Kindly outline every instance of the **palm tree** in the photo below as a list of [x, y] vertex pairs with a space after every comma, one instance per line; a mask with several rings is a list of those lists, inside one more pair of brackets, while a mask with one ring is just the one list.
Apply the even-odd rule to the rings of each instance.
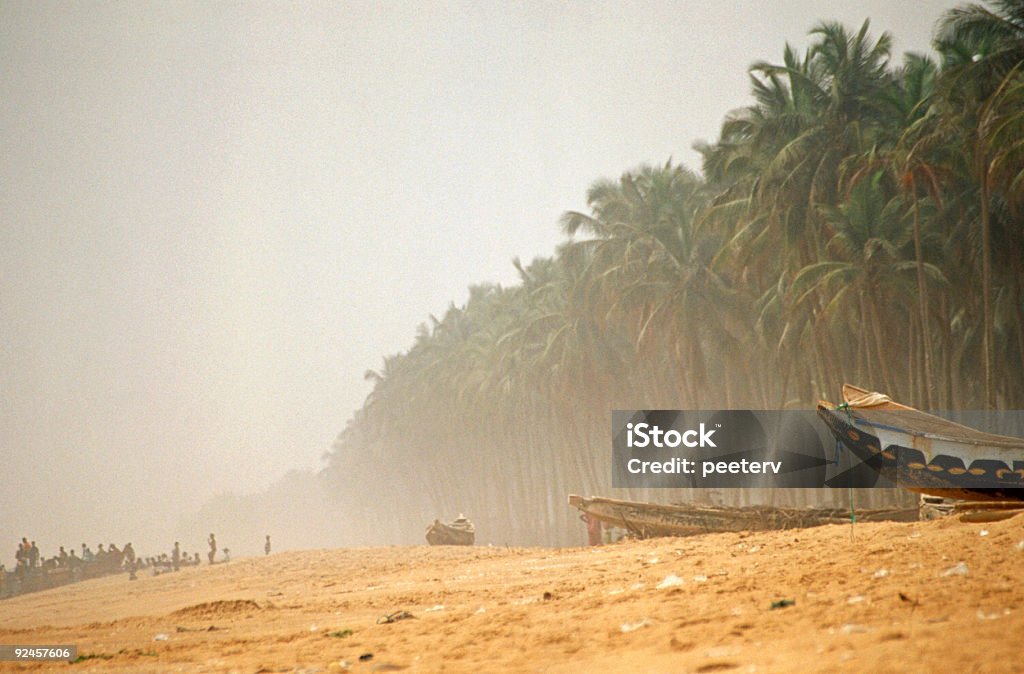
[[997, 89], [1008, 74], [1024, 60], [1024, 0], [990, 0], [994, 10], [980, 4], [969, 4], [951, 9], [941, 18], [935, 47], [945, 57], [947, 75], [963, 86], [968, 86], [985, 98]]
[[896, 86], [889, 92], [890, 109], [895, 116], [889, 128], [901, 134], [877, 162], [865, 162], [855, 180], [882, 166], [893, 173], [900, 190], [908, 197], [912, 210], [912, 224], [916, 273], [922, 381], [922, 401], [927, 409], [932, 409], [935, 398], [933, 379], [932, 351], [928, 296], [924, 263], [924, 239], [921, 222], [922, 200], [931, 199], [941, 204], [941, 190], [938, 176], [942, 169], [929, 159], [929, 128], [938, 67], [931, 59], [915, 54], [908, 54], [896, 78]]
[[[903, 303], [914, 294], [911, 274], [919, 265], [907, 259], [909, 236], [902, 214], [906, 211], [900, 197], [887, 198], [882, 181], [883, 174], [879, 171], [872, 178], [859, 181], [851, 191], [849, 200], [828, 214], [835, 233], [826, 246], [826, 259], [807, 266], [798, 274], [793, 285], [797, 305], [810, 300], [817, 289], [825, 289], [831, 300], [827, 309], [834, 331], [855, 334], [863, 330], [871, 330], [870, 336], [861, 336], [868, 363], [879, 363], [881, 380], [887, 390], [896, 392], [900, 388], [889, 367], [894, 360], [890, 354], [900, 341], [892, 338], [897, 322], [888, 318], [906, 313]], [[943, 278], [940, 270], [925, 263], [924, 270], [940, 282]]]
[[[801, 54], [787, 45], [780, 64], [756, 63], [751, 69], [753, 102], [726, 117], [716, 143], [700, 145], [704, 178], [668, 161], [595, 182], [587, 193], [587, 212], [568, 211], [560, 222], [568, 238], [554, 257], [514, 263], [520, 278], [516, 286], [474, 285], [466, 302], [421, 325], [408, 352], [386, 358], [382, 370], [367, 373], [374, 388], [331, 452], [331, 474], [356, 479], [348, 498], [361, 513], [385, 479], [405, 500], [371, 514], [382, 530], [415, 540], [422, 512], [471, 508], [488, 531], [507, 530], [512, 542], [564, 544], [577, 524], [560, 501], [566, 490], [608, 491], [608, 409], [807, 404], [842, 380], [856, 379], [924, 404], [1024, 404], [1024, 236], [1024, 81], [1021, 64], [1024, 2], [958, 7], [941, 22], [941, 65], [911, 54], [897, 70], [890, 65], [890, 37], [870, 38], [867, 21], [855, 32], [830, 22], [815, 26], [812, 46]], [[971, 376], [981, 355], [986, 373], [981, 383]], [[1008, 374], [995, 382], [994, 363], [1006, 361]], [[386, 457], [394, 468], [378, 469], [367, 457]]]
[[[788, 366], [781, 379], [783, 401], [790, 378], [805, 380], [811, 384], [800, 395], [812, 398], [840, 374], [836, 368], [836, 335], [820, 327], [829, 299], [819, 287], [795, 312], [785, 296], [797, 273], [821, 258], [825, 241], [830, 235], [826, 213], [842, 202], [841, 169], [850, 156], [867, 155], [876, 144], [893, 135], [891, 124], [895, 79], [887, 69], [891, 39], [886, 33], [874, 41], [869, 35], [867, 20], [855, 34], [834, 23], [820, 23], [811, 32], [817, 39], [802, 58], [787, 44], [781, 65], [759, 62], [750, 68], [756, 104], [728, 115], [717, 144], [699, 146], [712, 187], [718, 192], [710, 217], [720, 220], [734, 218], [733, 236], [723, 250], [740, 279], [733, 281], [755, 299], [761, 308], [757, 325], [775, 333], [768, 341], [776, 341], [795, 368], [814, 371], [792, 376]], [[809, 365], [793, 351], [805, 337], [814, 357]]]
[[647, 353], [662, 348], [682, 354], [686, 365], [680, 400], [691, 405], [709, 404], [708, 346], [728, 340], [726, 303], [719, 301], [729, 292], [724, 282], [711, 270], [711, 262], [721, 243], [716, 232], [697, 216], [705, 203], [703, 181], [691, 172], [670, 162], [659, 168], [647, 166], [623, 175], [619, 182], [598, 181], [587, 194], [592, 215], [568, 211], [562, 218], [563, 230], [571, 236], [583, 231], [596, 238], [571, 243], [563, 254], [570, 256], [592, 250], [588, 278], [601, 289], [606, 308], [605, 319], [628, 322], [637, 350]]
[[986, 406], [995, 408], [993, 285], [992, 256], [992, 226], [991, 217], [994, 158], [991, 145], [1001, 121], [1000, 105], [1024, 58], [1024, 3], [1019, 0], [999, 0], [993, 3], [996, 11], [974, 4], [952, 10], [947, 13], [940, 24], [940, 32], [936, 45], [945, 58], [944, 74], [946, 98], [950, 107], [949, 119], [969, 131], [970, 154], [973, 158], [974, 177], [978, 186], [978, 223], [981, 233], [983, 329], [983, 362]]

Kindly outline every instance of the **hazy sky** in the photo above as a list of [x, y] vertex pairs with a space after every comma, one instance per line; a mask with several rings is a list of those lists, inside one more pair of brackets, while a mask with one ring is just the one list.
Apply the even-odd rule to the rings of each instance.
[[563, 210], [585, 208], [585, 190], [594, 179], [672, 157], [699, 169], [694, 140], [713, 140], [726, 111], [749, 103], [747, 67], [756, 60], [780, 61], [785, 42], [808, 45], [807, 32], [818, 19], [839, 19], [854, 28], [871, 16], [873, 33], [893, 32], [897, 51], [927, 50], [934, 22], [953, 1], [512, 3], [10, 2], [0, 4], [0, 560], [12, 566], [15, 541], [28, 534], [50, 555], [59, 544], [135, 539], [137, 548], [163, 544], [177, 522], [217, 492], [256, 493], [291, 468], [314, 467], [369, 390], [362, 373], [411, 344], [416, 325], [466, 297], [469, 283], [515, 280], [511, 259], [550, 255], [561, 238], [556, 221]]

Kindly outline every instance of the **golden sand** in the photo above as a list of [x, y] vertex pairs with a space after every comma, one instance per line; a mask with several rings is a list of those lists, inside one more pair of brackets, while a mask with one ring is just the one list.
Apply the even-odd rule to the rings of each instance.
[[[1000, 522], [972, 525], [953, 518], [933, 522], [858, 524], [851, 541], [851, 526], [626, 542], [597, 548], [541, 549], [399, 547], [288, 552], [127, 581], [127, 576], [108, 577], [0, 602], [0, 644], [74, 644], [86, 659], [74, 665], [0, 663], [0, 671], [216, 672], [713, 672], [956, 671], [1012, 672], [1024, 670], [1024, 515]], [[414, 617], [387, 623], [378, 620], [400, 610]], [[793, 605], [771, 609], [779, 600], [792, 600]]]

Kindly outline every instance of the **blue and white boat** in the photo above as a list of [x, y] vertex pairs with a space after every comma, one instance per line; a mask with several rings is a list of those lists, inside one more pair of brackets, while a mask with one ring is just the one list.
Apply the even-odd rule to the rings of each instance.
[[914, 492], [943, 497], [976, 500], [1024, 501], [1024, 439], [986, 433], [892, 401], [888, 396], [847, 384], [843, 386], [843, 404], [836, 405], [822, 400], [818, 405], [818, 412], [836, 438], [862, 461], [898, 486]]

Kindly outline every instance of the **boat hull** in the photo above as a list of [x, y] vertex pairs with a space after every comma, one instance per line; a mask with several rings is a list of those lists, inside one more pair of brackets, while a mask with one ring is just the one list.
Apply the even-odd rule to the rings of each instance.
[[973, 500], [1024, 501], [1024, 440], [983, 433], [896, 403], [875, 404], [862, 407], [851, 404], [849, 391], [843, 389], [847, 403], [837, 407], [827, 403], [818, 404], [818, 413], [838, 441], [883, 478], [914, 492], [938, 496]]
[[[637, 538], [668, 537], [682, 537], [719, 532], [756, 531], [804, 528], [829, 524], [841, 524], [850, 522], [850, 511], [842, 508], [784, 508], [765, 506], [731, 507], [696, 504], [659, 504], [628, 501], [599, 497], [587, 497], [571, 494], [568, 498], [569, 505], [609, 526], [621, 527]], [[914, 521], [918, 519], [918, 509], [892, 508], [856, 512], [860, 521]]]
[[473, 545], [475, 541], [475, 531], [471, 528], [457, 528], [441, 522], [436, 521], [428, 527], [426, 533], [426, 540], [431, 545]]

